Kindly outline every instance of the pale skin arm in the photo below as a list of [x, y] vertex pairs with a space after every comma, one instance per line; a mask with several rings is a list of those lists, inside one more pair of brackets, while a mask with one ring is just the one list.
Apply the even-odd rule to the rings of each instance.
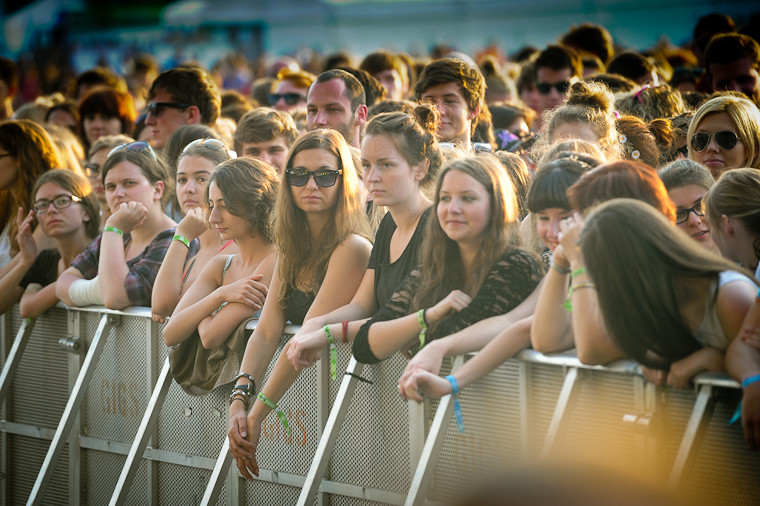
[[[595, 365], [603, 364], [623, 357], [623, 352], [612, 340], [605, 329], [597, 295], [595, 288], [584, 287], [574, 290], [571, 297], [572, 309], [571, 319], [572, 323], [572, 332], [579, 360], [584, 364]], [[570, 268], [575, 271], [586, 266], [578, 242], [578, 238], [583, 222], [581, 216], [577, 214], [573, 217], [568, 218], [559, 223], [561, 230], [559, 238], [564, 253], [570, 264]], [[592, 281], [587, 272], [576, 275], [572, 281], [573, 286]]]
[[[112, 232], [102, 234], [98, 272], [98, 284], [105, 306], [111, 309], [121, 309], [130, 305], [130, 303], [124, 281], [129, 273], [122, 236]], [[122, 203], [116, 211], [107, 219], [106, 226], [116, 227], [125, 233], [130, 232], [139, 227], [144, 221], [148, 214], [148, 209], [141, 203], [133, 201], [128, 203]]]
[[[556, 269], [551, 267], [542, 281], [535, 312], [536, 317], [531, 330], [531, 342], [534, 349], [542, 353], [552, 353], [570, 349], [575, 346], [571, 329], [571, 320], [570, 315], [563, 305], [567, 297], [567, 291], [570, 275], [561, 273]], [[553, 254], [553, 262], [559, 267], [569, 269], [570, 265], [564, 254], [562, 246], [558, 245]]]
[[[730, 375], [739, 382], [756, 375], [760, 374], [760, 351], [741, 339], [734, 339], [726, 352], [726, 367]], [[755, 382], [743, 390], [742, 403], [742, 424], [747, 442], [752, 450], [760, 452], [760, 382]]]
[[44, 287], [36, 284], [30, 284], [24, 292], [21, 298], [19, 306], [21, 317], [37, 317], [56, 304], [59, 300], [56, 294], [56, 283], [52, 283]]
[[[267, 264], [259, 271], [226, 285], [220, 286], [223, 268], [227, 257], [215, 257], [203, 269], [196, 280], [177, 305], [174, 315], [164, 329], [164, 341], [168, 347], [177, 344], [188, 338], [197, 329], [204, 347], [210, 349], [219, 346], [241, 322], [263, 306], [267, 290], [267, 282], [271, 279], [272, 259], [268, 259]], [[215, 315], [211, 315], [224, 301], [229, 303]]]
[[[182, 295], [184, 267], [188, 257], [189, 249], [182, 242], [174, 240], [170, 245], [163, 262], [157, 274], [152, 293], [152, 312], [154, 321], [162, 321], [174, 311]], [[203, 210], [199, 208], [189, 209], [187, 214], [177, 226], [176, 233], [185, 237], [190, 241], [201, 235], [207, 228]]]
[[11, 267], [0, 279], [0, 314], [6, 312], [22, 295], [25, 290], [18, 285], [22, 280], [34, 263], [38, 251], [31, 228], [31, 224], [34, 216], [32, 211], [25, 215], [22, 208], [19, 208], [16, 219], [18, 229], [17, 240], [20, 249], [18, 254], [14, 257]]
[[[349, 303], [360, 286], [364, 277], [371, 248], [369, 241], [358, 236], [351, 236], [335, 249], [330, 259], [325, 277], [317, 295], [305, 317], [304, 322], [328, 313]], [[237, 462], [238, 469], [245, 478], [252, 479], [251, 473], [258, 475], [258, 466], [255, 455], [261, 424], [271, 410], [258, 400], [252, 399], [253, 406], [247, 417], [243, 418], [244, 412], [242, 402], [234, 402], [230, 408], [230, 449]], [[296, 379], [299, 373], [288, 360], [285, 348], [278, 359], [265, 386], [260, 391], [276, 404]], [[245, 357], [240, 370], [248, 372]], [[252, 336], [245, 351], [247, 356], [253, 340]], [[260, 377], [256, 372], [252, 373], [258, 382], [263, 374], [263, 370]], [[283, 332], [280, 326], [279, 333]]]
[[[530, 346], [530, 331], [534, 316], [528, 316], [503, 330], [478, 353], [453, 373], [461, 390], [486, 375], [521, 350]], [[400, 394], [406, 400], [413, 400], [421, 403], [424, 395], [437, 398], [451, 393], [452, 389], [449, 381], [435, 373], [422, 369], [407, 370], [399, 380]]]

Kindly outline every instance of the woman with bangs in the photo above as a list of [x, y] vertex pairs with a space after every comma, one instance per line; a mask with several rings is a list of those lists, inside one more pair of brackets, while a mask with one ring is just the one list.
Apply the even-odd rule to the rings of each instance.
[[610, 338], [599, 316], [599, 302], [590, 284], [581, 251], [576, 241], [583, 221], [582, 215], [601, 203], [614, 198], [633, 198], [650, 204], [663, 214], [670, 222], [675, 222], [676, 212], [665, 187], [654, 169], [640, 162], [616, 161], [604, 164], [586, 173], [568, 189], [568, 200], [577, 214], [562, 221], [560, 227], [559, 244], [554, 250], [552, 260], [553, 268], [540, 294], [535, 315], [536, 323], [531, 331], [531, 341], [534, 349], [543, 353], [564, 351], [575, 347], [580, 361], [586, 364], [602, 364], [622, 357], [623, 353]]
[[700, 106], [692, 119], [687, 133], [688, 143], [688, 158], [706, 166], [717, 181], [723, 172], [736, 168], [749, 168], [760, 169], [760, 112], [755, 104], [743, 97], [731, 95], [720, 95], [707, 101]]
[[342, 136], [334, 130], [314, 130], [299, 138], [290, 149], [275, 206], [273, 227], [278, 253], [275, 271], [258, 324], [247, 344], [231, 399], [229, 429], [230, 450], [242, 475], [252, 480], [251, 473], [258, 475], [258, 466], [255, 456], [263, 420], [275, 406], [284, 392], [269, 384], [279, 385], [287, 382], [272, 376], [256, 398], [256, 386], [262, 384], [268, 365], [276, 350], [286, 323], [301, 324], [313, 318], [330, 312], [350, 302], [362, 281], [370, 254], [369, 228], [359, 190], [360, 181], [356, 173], [348, 146]]
[[[59, 301], [55, 291], [55, 282], [59, 275], [69, 267], [74, 259], [100, 233], [98, 203], [86, 179], [68, 170], [54, 170], [45, 173], [37, 179], [32, 192], [34, 198], [31, 211], [25, 216], [20, 208], [17, 218], [19, 254], [20, 260], [11, 271], [0, 279], [0, 314], [4, 312], [15, 302], [20, 300], [20, 313], [22, 317], [37, 317]], [[36, 219], [42, 232], [55, 241], [55, 248], [38, 251], [32, 232], [32, 223]]]
[[[111, 214], [106, 221], [103, 231], [72, 263], [56, 282], [56, 295], [69, 306], [104, 305], [110, 309], [122, 309], [128, 306], [150, 306], [152, 289], [156, 275], [170, 243], [174, 240], [176, 223], [164, 213], [164, 205], [171, 191], [171, 178], [166, 166], [156, 155], [148, 143], [139, 141], [118, 146], [111, 151], [102, 167], [101, 174]], [[194, 254], [197, 247], [191, 244]]]
[[[478, 351], [482, 351], [453, 373], [460, 389], [483, 377], [519, 351], [530, 346], [531, 326], [547, 323], [534, 321], [533, 314], [540, 291], [555, 270], [554, 265], [528, 298], [516, 308], [508, 313], [484, 320], [444, 338], [434, 341], [424, 348], [411, 360], [399, 381], [401, 395], [408, 399], [420, 402], [424, 396], [439, 397], [451, 393], [453, 387], [447, 379], [438, 376], [443, 358]], [[566, 194], [567, 189], [579, 179], [583, 173], [599, 164], [599, 160], [587, 155], [567, 151], [556, 154], [554, 159], [540, 165], [531, 182], [527, 197], [533, 225], [532, 237], [541, 245], [536, 250], [543, 250], [541, 258], [550, 258], [553, 251], [559, 246], [558, 237], [561, 221], [573, 215]]]
[[[509, 180], [499, 162], [489, 154], [459, 158], [445, 165], [437, 182], [435, 207], [438, 217], [429, 222], [420, 265], [407, 276], [386, 305], [361, 327], [354, 341], [353, 352], [358, 362], [375, 363], [387, 358], [397, 351], [422, 350], [443, 338], [488, 318], [506, 313], [520, 305], [536, 287], [541, 278], [541, 268], [535, 256], [521, 248], [516, 215], [516, 200]], [[402, 385], [401, 394], [405, 399], [414, 398], [415, 392], [405, 391]]]
[[137, 113], [132, 96], [128, 93], [105, 87], [99, 87], [89, 92], [82, 100], [79, 105], [79, 123], [78, 128], [84, 143], [87, 149], [101, 137], [122, 134], [128, 136], [133, 135]]
[[[223, 142], [217, 139], [206, 138], [193, 141], [186, 146], [179, 156], [176, 175], [176, 198], [184, 216], [177, 226], [176, 234], [181, 238], [169, 246], [164, 262], [158, 272], [152, 295], [152, 317], [154, 321], [164, 322], [166, 316], [171, 315], [178, 302], [211, 259], [221, 254], [229, 255], [239, 252], [234, 238], [223, 239], [215, 229], [209, 224], [204, 206], [209, 185], [217, 166], [231, 159]], [[197, 239], [199, 244], [199, 252], [190, 258], [188, 245]], [[237, 204], [238, 209], [243, 209], [245, 205]]]

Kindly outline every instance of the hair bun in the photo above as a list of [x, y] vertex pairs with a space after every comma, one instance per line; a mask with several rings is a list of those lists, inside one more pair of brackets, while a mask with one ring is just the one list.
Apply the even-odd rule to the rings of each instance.
[[572, 84], [569, 90], [566, 105], [572, 105], [589, 107], [612, 115], [614, 103], [614, 96], [605, 85], [601, 83], [579, 81]]
[[413, 112], [413, 115], [418, 124], [426, 131], [432, 133], [436, 131], [440, 116], [436, 108], [430, 105], [422, 103], [416, 106]]

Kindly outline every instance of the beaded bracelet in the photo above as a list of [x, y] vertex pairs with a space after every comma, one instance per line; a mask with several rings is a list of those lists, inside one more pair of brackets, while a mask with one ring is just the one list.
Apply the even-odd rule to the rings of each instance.
[[123, 236], [123, 231], [116, 227], [110, 226], [106, 226], [103, 228], [103, 232], [113, 232], [119, 235], [119, 236]]
[[568, 291], [568, 296], [563, 306], [569, 314], [572, 310], [572, 304], [571, 300], [573, 292], [578, 289], [585, 288], [595, 288], [595, 284], [592, 282], [579, 282], [571, 285]]
[[240, 372], [234, 379], [234, 381], [237, 385], [237, 383], [240, 378], [244, 378], [248, 379], [251, 383], [253, 393], [256, 389], [256, 384], [255, 380], [252, 375], [242, 372]]
[[184, 236], [180, 234], [175, 234], [172, 239], [172, 241], [178, 241], [185, 245], [188, 248], [190, 248], [190, 241]]
[[454, 399], [454, 411], [455, 417], [457, 422], [458, 432], [463, 433], [464, 431], [464, 426], [462, 413], [461, 409], [461, 405], [458, 399], [458, 395], [460, 390], [458, 383], [453, 375], [449, 375], [445, 378], [450, 382], [452, 389], [452, 394], [451, 394]]
[[324, 325], [323, 330], [325, 335], [330, 349], [330, 367], [332, 378], [335, 379], [337, 378], [337, 351], [335, 342], [330, 329], [328, 325]]
[[275, 412], [277, 416], [280, 420], [287, 432], [289, 437], [291, 436], [291, 431], [289, 427], [288, 421], [283, 412], [279, 409], [277, 405], [261, 392], [258, 393], [257, 398], [262, 401], [265, 405]]
[[417, 313], [417, 317], [418, 323], [421, 329], [419, 334], [420, 350], [424, 347], [427, 328], [427, 323], [425, 317], [425, 309], [420, 309]]
[[562, 275], [566, 275], [571, 273], [572, 272], [571, 268], [564, 268], [555, 263], [553, 257], [550, 261], [550, 267], [554, 269], [557, 272]]

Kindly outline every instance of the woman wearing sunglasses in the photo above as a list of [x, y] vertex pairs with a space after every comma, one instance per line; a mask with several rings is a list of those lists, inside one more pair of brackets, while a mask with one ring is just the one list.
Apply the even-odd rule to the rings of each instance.
[[[58, 277], [100, 232], [98, 205], [87, 181], [84, 177], [67, 170], [55, 170], [44, 173], [36, 182], [32, 193], [34, 197], [32, 210], [25, 216], [20, 208], [16, 220], [18, 232], [19, 261], [11, 271], [0, 279], [0, 314], [4, 312], [14, 303], [20, 299], [20, 312], [23, 317], [37, 317], [57, 302], [55, 282]], [[32, 232], [32, 227], [35, 217], [44, 233], [54, 241], [56, 247], [38, 252]]]
[[[106, 196], [112, 213], [108, 218], [102, 232], [61, 276], [56, 284], [57, 296], [69, 306], [102, 304], [111, 309], [121, 309], [128, 306], [150, 306], [152, 287], [160, 265], [170, 244], [175, 238], [175, 222], [164, 213], [164, 204], [170, 192], [171, 179], [167, 167], [155, 154], [149, 144], [140, 141], [115, 147], [109, 154], [101, 170]], [[197, 248], [194, 243], [188, 243], [194, 254]]]
[[[200, 248], [196, 255], [189, 259], [189, 251], [182, 241], [173, 241], [168, 250], [164, 261], [158, 273], [152, 296], [152, 311], [154, 320], [163, 322], [166, 316], [171, 315], [180, 299], [209, 261], [223, 252], [227, 255], [238, 253], [235, 238], [223, 238], [216, 229], [209, 226], [203, 205], [208, 186], [218, 165], [230, 159], [229, 154], [223, 142], [216, 138], [194, 140], [186, 146], [178, 158], [176, 182], [176, 196], [180, 207], [185, 216], [177, 226], [176, 234], [189, 242], [199, 239]], [[242, 203], [230, 204], [241, 210], [245, 207]]]
[[[255, 453], [259, 438], [261, 423], [282, 394], [265, 387], [258, 397], [254, 397], [279, 343], [286, 321], [299, 324], [348, 304], [359, 287], [366, 270], [371, 248], [369, 229], [359, 192], [360, 181], [354, 168], [350, 151], [343, 137], [337, 131], [324, 129], [309, 132], [297, 140], [289, 153], [274, 213], [274, 233], [278, 250], [276, 270], [257, 326], [248, 342], [230, 405], [230, 450], [242, 475], [251, 480], [249, 471], [258, 474]], [[274, 370], [268, 381], [275, 385], [288, 385], [287, 378], [281, 378]], [[249, 404], [253, 404], [251, 412], [246, 416]]]
[[728, 169], [747, 167], [760, 169], [760, 113], [755, 105], [747, 99], [735, 96], [725, 95], [712, 98], [700, 106], [691, 121], [687, 135], [688, 141], [688, 158], [697, 162], [708, 168], [716, 180]]

